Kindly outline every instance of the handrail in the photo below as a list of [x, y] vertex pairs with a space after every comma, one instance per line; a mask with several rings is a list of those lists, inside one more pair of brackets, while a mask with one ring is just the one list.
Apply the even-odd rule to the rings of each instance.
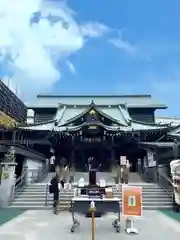
[[172, 179], [165, 174], [165, 173], [158, 171], [158, 175], [157, 180], [158, 183], [168, 195], [172, 198], [173, 196], [173, 184]]
[[45, 176], [46, 173], [48, 173], [49, 165], [48, 163], [46, 164], [38, 170], [37, 168], [37, 170], [33, 169], [28, 170], [24, 172], [23, 173], [20, 177], [17, 178], [12, 187], [11, 202], [19, 193], [19, 191], [15, 191], [19, 188], [24, 189], [28, 184], [28, 183], [26, 178], [28, 174], [32, 172], [36, 173], [36, 175], [34, 179], [31, 179], [31, 183], [38, 182], [42, 181]]

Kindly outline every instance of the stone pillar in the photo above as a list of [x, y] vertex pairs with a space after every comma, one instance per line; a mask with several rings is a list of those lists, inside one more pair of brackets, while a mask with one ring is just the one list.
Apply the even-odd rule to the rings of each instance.
[[8, 205], [9, 201], [13, 198], [14, 194], [15, 180], [16, 182], [15, 171], [15, 166], [18, 164], [14, 162], [1, 162], [0, 165], [1, 172], [0, 177], [0, 207], [4, 207]]
[[28, 179], [30, 178], [28, 177], [32, 177], [28, 175], [28, 167], [26, 163], [25, 163], [23, 167], [22, 174], [23, 176], [24, 174], [24, 176], [21, 181], [23, 181], [23, 183], [21, 184], [28, 185], [29, 181], [30, 182], [32, 181]]
[[75, 160], [75, 154], [74, 141], [74, 137], [72, 137], [72, 141], [71, 150], [71, 166], [74, 170]]
[[178, 159], [179, 155], [179, 149], [177, 140], [174, 140], [173, 151], [174, 155], [174, 159]]

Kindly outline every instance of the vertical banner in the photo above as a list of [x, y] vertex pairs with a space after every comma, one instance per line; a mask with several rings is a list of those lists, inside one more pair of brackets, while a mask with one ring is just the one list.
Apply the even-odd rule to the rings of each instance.
[[132, 186], [122, 185], [122, 215], [131, 217], [135, 216], [140, 217], [142, 216], [142, 188], [140, 187]]
[[148, 167], [155, 167], [156, 166], [156, 162], [154, 157], [154, 153], [151, 151], [147, 151], [147, 157], [148, 163]]

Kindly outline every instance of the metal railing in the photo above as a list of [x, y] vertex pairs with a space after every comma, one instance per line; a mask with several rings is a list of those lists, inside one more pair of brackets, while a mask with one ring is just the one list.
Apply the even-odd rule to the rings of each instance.
[[[51, 195], [53, 195], [49, 193], [49, 183], [46, 184], [46, 191], [45, 200], [45, 204], [46, 208], [48, 204], [48, 196]], [[52, 199], [51, 198], [51, 200], [52, 200]], [[52, 204], [52, 201], [51, 202]]]
[[[34, 169], [28, 170], [24, 172], [23, 173], [20, 177], [18, 177], [14, 183], [13, 187], [12, 185], [12, 190], [10, 202], [12, 202], [16, 196], [20, 193], [27, 187], [29, 183], [36, 183], [41, 182], [48, 173], [49, 168], [49, 164], [45, 164], [44, 166], [38, 169]], [[29, 177], [30, 179], [32, 181], [29, 181]]]
[[166, 165], [163, 165], [159, 168], [158, 167], [157, 174], [157, 182], [160, 187], [164, 189], [164, 191], [168, 194], [170, 198], [173, 198], [173, 193], [174, 189], [172, 180], [169, 176], [167, 171], [166, 170], [166, 169], [165, 170], [165, 171], [160, 170], [160, 169], [165, 168], [166, 168], [166, 167]]

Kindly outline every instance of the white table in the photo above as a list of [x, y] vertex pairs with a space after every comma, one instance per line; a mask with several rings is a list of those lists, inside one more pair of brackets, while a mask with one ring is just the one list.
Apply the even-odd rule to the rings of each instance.
[[120, 232], [120, 207], [121, 209], [120, 203], [120, 199], [118, 198], [102, 198], [104, 199], [96, 198], [89, 198], [88, 196], [86, 197], [74, 197], [71, 201], [71, 206], [70, 210], [72, 214], [72, 216], [73, 224], [71, 228], [71, 232], [74, 232], [77, 226], [79, 226], [79, 222], [78, 221], [75, 217], [75, 213], [85, 214], [90, 211], [89, 210], [91, 205], [92, 200], [94, 202], [95, 206], [95, 212], [99, 212], [103, 214], [103, 215], [109, 213], [113, 213], [117, 214], [117, 217], [113, 223], [114, 228], [115, 226], [116, 232]]

